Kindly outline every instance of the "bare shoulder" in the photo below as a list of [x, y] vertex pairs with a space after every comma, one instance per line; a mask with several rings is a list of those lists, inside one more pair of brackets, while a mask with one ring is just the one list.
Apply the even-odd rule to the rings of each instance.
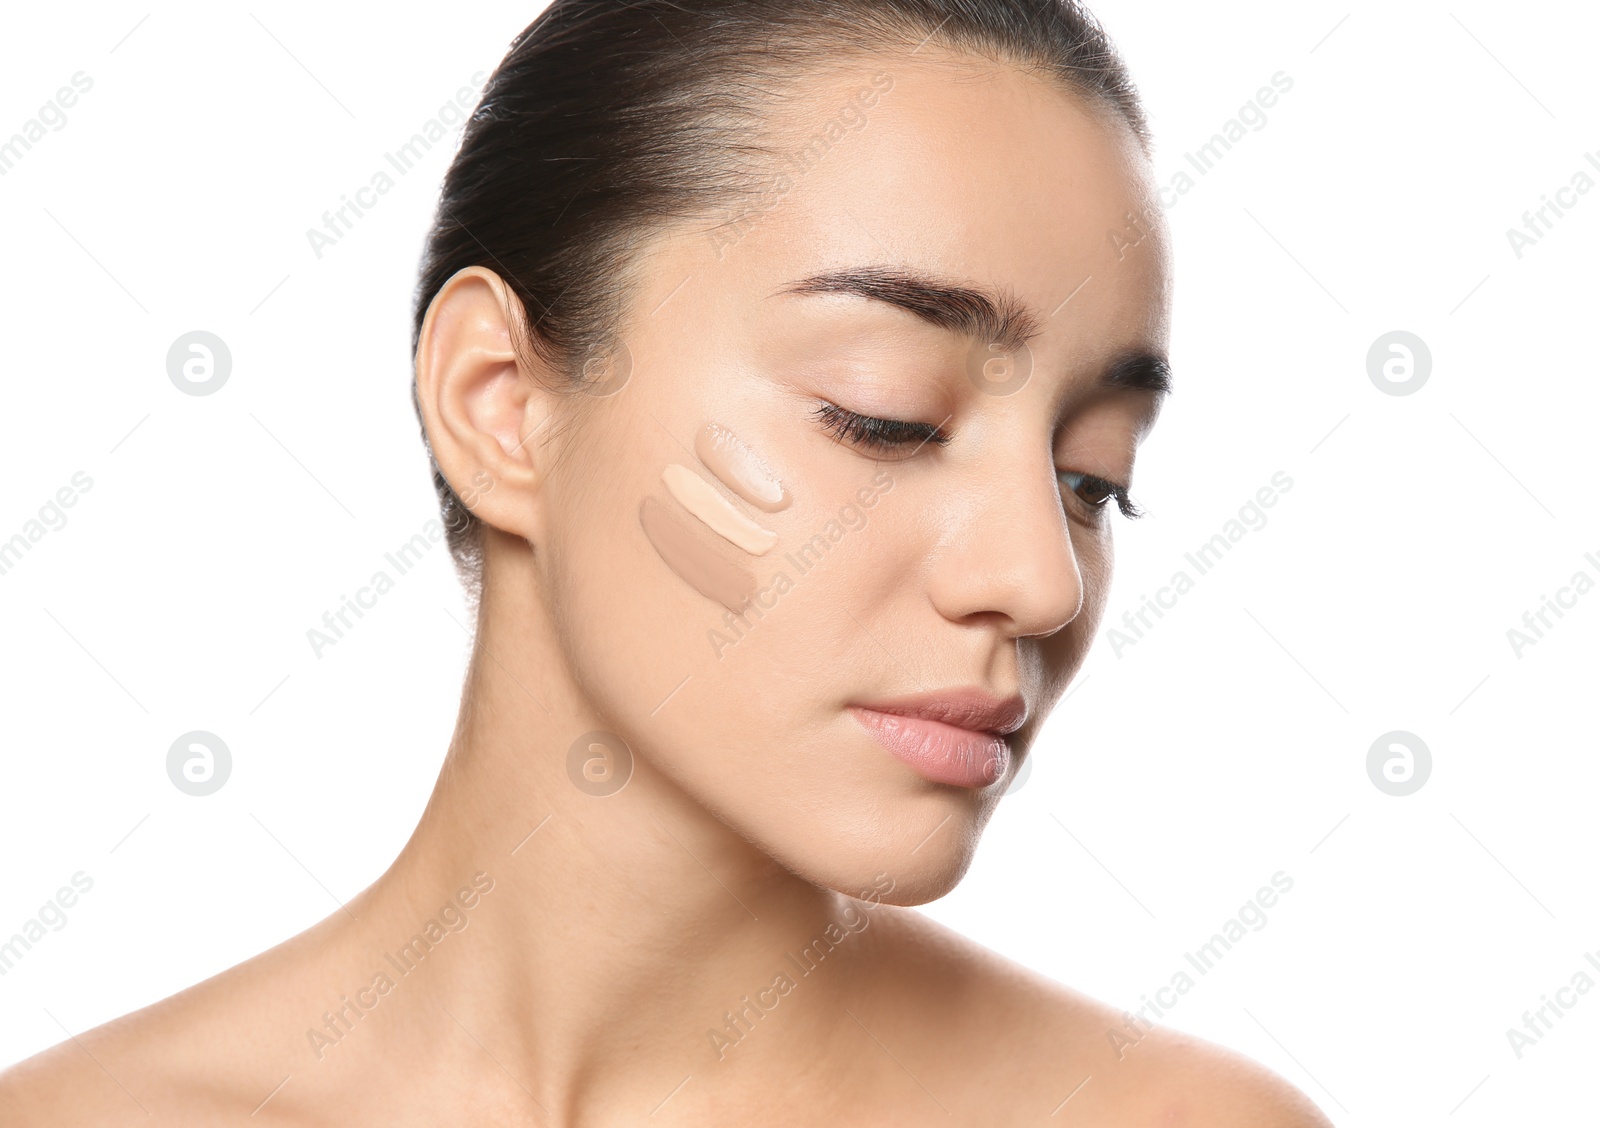
[[[1331, 1128], [1331, 1122], [1293, 1085], [1249, 1057], [1175, 1030], [1150, 1023], [1073, 990], [1001, 956], [911, 910], [884, 908], [883, 950], [893, 960], [899, 997], [916, 1017], [909, 1025], [942, 1032], [944, 1060], [937, 1047], [930, 1056], [940, 1078], [971, 1078], [971, 1091], [962, 1095], [972, 1107], [985, 1109], [990, 1123], [1239, 1128]], [[970, 1068], [976, 1054], [986, 1067], [979, 1072]]]
[[145, 1119], [145, 1115], [134, 1102], [125, 1098], [126, 1106], [121, 1108], [90, 1075], [90, 1071], [98, 1072], [91, 1057], [78, 1045], [69, 1040], [0, 1072], [0, 1122], [11, 1128], [28, 1128], [56, 1124], [117, 1125]]
[[1201, 1128], [1331, 1128], [1331, 1122], [1305, 1094], [1265, 1066], [1240, 1053], [1177, 1031], [1155, 1026], [1137, 1046], [1148, 1053], [1120, 1089], [1125, 1099], [1138, 1103], [1151, 1124], [1191, 1124]]
[[[0, 1073], [0, 1123], [17, 1128], [68, 1123], [99, 1126], [147, 1121], [152, 1112], [150, 1074], [143, 1057], [152, 1050], [167, 1061], [174, 1046], [166, 1019], [176, 1009], [171, 998], [70, 1038]], [[162, 1076], [164, 1087], [175, 1079]]]
[[52, 1125], [119, 1126], [127, 1123], [178, 1125], [224, 1122], [249, 1109], [270, 1086], [271, 1065], [260, 1064], [261, 1047], [252, 1045], [254, 1018], [270, 1018], [275, 1006], [259, 980], [277, 955], [275, 949], [150, 1005], [78, 1034], [0, 1073], [0, 1124], [13, 1128]]

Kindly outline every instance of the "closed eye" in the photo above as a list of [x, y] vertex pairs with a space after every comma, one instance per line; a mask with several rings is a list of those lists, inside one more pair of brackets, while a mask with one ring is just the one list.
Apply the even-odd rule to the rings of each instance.
[[[912, 447], [911, 454], [930, 442], [939, 447], [950, 442], [951, 436], [939, 425], [874, 417], [854, 412], [827, 401], [821, 401], [812, 413], [825, 429], [845, 443], [878, 452], [905, 452], [905, 447]], [[1124, 518], [1137, 519], [1146, 515], [1131, 497], [1127, 487], [1095, 475], [1063, 470], [1056, 474], [1065, 491], [1074, 497], [1086, 517], [1099, 517], [1111, 501], [1115, 501], [1118, 510]]]
[[854, 412], [827, 401], [821, 401], [812, 414], [824, 428], [844, 442], [875, 451], [901, 451], [906, 447], [914, 445], [918, 448], [929, 443], [942, 446], [950, 441], [950, 436], [941, 429], [942, 425], [879, 418]]

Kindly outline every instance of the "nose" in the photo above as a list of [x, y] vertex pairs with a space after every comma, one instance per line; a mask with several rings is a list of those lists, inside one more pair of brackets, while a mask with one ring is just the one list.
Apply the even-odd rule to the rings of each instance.
[[991, 458], [974, 467], [959, 491], [946, 495], [945, 532], [934, 552], [929, 575], [930, 597], [938, 611], [952, 622], [965, 622], [986, 615], [1004, 618], [1008, 634], [1018, 638], [1053, 635], [1077, 617], [1084, 605], [1084, 580], [1052, 463], [1045, 455], [1024, 465], [1022, 458], [1009, 458], [1002, 464]]

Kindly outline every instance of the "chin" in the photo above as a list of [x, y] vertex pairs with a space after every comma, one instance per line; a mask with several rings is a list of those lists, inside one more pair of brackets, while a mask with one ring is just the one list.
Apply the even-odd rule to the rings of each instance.
[[971, 865], [988, 810], [975, 817], [968, 811], [947, 812], [950, 820], [930, 838], [927, 828], [938, 825], [944, 814], [930, 820], [921, 811], [915, 819], [905, 818], [897, 831], [873, 835], [869, 841], [850, 842], [837, 828], [820, 828], [817, 836], [831, 844], [826, 852], [815, 852], [785, 867], [814, 884], [854, 898], [905, 907], [927, 904], [946, 895], [960, 883]]
[[881, 903], [904, 907], [920, 906], [937, 900], [952, 891], [965, 875], [971, 859], [969, 855], [960, 860], [959, 864], [940, 871], [932, 870], [911, 874], [909, 880], [898, 883], [892, 891], [877, 898]]

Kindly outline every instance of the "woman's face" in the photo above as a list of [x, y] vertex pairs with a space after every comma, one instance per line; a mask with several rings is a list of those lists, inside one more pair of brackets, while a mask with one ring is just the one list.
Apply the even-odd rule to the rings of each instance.
[[[1162, 373], [1169, 324], [1169, 254], [1142, 155], [1132, 133], [1108, 111], [1016, 70], [938, 57], [930, 50], [898, 59], [865, 59], [799, 94], [770, 140], [780, 162], [766, 192], [734, 210], [732, 225], [684, 227], [653, 242], [641, 261], [639, 293], [621, 329], [628, 383], [614, 394], [565, 400], [542, 491], [537, 576], [566, 660], [600, 727], [623, 737], [637, 757], [787, 868], [820, 884], [859, 896], [884, 872], [896, 883], [887, 900], [916, 904], [944, 894], [964, 873], [981, 830], [1091, 644], [1106, 599], [1118, 507], [1102, 483], [1129, 484], [1137, 445], [1156, 419], [1160, 393], [1132, 386]], [[782, 509], [741, 499], [733, 470], [702, 460], [710, 425], [735, 460], [747, 451], [790, 498]], [[896, 714], [907, 701], [951, 705], [945, 722]], [[717, 601], [731, 590], [754, 594], [742, 618]], [[848, 412], [909, 425], [863, 424]]]

